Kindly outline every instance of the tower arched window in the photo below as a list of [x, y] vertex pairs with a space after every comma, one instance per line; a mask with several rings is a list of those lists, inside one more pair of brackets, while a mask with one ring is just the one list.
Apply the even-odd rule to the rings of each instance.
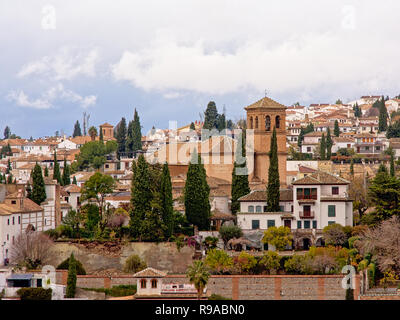
[[255, 120], [255, 129], [258, 129], [258, 118], [256, 115]]
[[254, 118], [250, 117], [250, 129], [253, 129], [253, 119]]
[[276, 116], [275, 122], [275, 126], [276, 128], [280, 128], [280, 116]]
[[271, 127], [271, 123], [270, 116], [266, 116], [265, 125], [266, 131], [270, 131]]

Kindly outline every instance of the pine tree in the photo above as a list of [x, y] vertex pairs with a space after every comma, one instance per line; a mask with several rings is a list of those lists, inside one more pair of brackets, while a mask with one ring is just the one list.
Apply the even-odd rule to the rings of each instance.
[[124, 117], [123, 116], [120, 122], [117, 127], [116, 137], [118, 145], [117, 154], [119, 159], [122, 153], [123, 154], [126, 150], [127, 134], [126, 121]]
[[67, 280], [66, 297], [69, 298], [73, 298], [75, 297], [76, 287], [77, 278], [76, 261], [72, 252], [69, 261], [68, 276]]
[[60, 170], [60, 166], [57, 160], [57, 155], [55, 150], [54, 153], [54, 159], [53, 176], [53, 180], [56, 180], [61, 186], [62, 184], [62, 182]]
[[209, 191], [209, 187], [206, 180], [206, 176], [204, 166], [201, 162], [201, 159], [196, 150], [194, 150], [188, 169], [184, 192], [184, 196], [185, 214], [188, 222], [196, 226], [201, 230], [208, 230], [210, 225], [210, 214]]
[[141, 150], [142, 150], [142, 144], [141, 140], [142, 136], [141, 131], [141, 126], [139, 117], [136, 108], [134, 112], [134, 117], [132, 127], [132, 151], [135, 152]]
[[340, 135], [340, 131], [339, 124], [337, 120], [335, 120], [334, 129], [334, 135], [337, 137], [341, 136]]
[[326, 148], [327, 152], [326, 153], [326, 159], [329, 160], [331, 159], [331, 152], [333, 144], [333, 143], [330, 132], [330, 128], [328, 126], [327, 131]]
[[77, 120], [74, 126], [73, 137], [82, 136], [82, 134], [80, 124], [78, 120]]
[[209, 130], [213, 129], [217, 127], [217, 123], [218, 113], [216, 105], [214, 101], [210, 101], [207, 106], [205, 113], [205, 118], [203, 126], [203, 129], [207, 129]]
[[47, 167], [46, 165], [44, 172], [44, 176], [47, 177], [49, 176], [49, 172]]
[[275, 125], [273, 131], [271, 138], [269, 156], [268, 182], [267, 189], [267, 212], [278, 212], [280, 209], [279, 203], [280, 195], [280, 182], [278, 162], [278, 152], [276, 132]]
[[172, 186], [170, 173], [168, 163], [164, 163], [162, 170], [161, 185], [160, 196], [161, 204], [162, 220], [166, 228], [166, 238], [170, 238], [174, 231], [173, 220], [173, 207], [172, 190]]
[[326, 143], [324, 134], [323, 132], [320, 144], [320, 159], [322, 160], [326, 160]]
[[131, 202], [132, 208], [130, 212], [130, 218], [131, 216], [130, 224], [132, 235], [141, 239], [141, 231], [142, 223], [144, 219], [147, 212], [151, 211], [151, 207], [152, 195], [150, 183], [150, 177], [148, 165], [142, 153], [141, 155], [140, 153], [136, 167], [133, 174], [131, 190]]
[[231, 209], [232, 213], [235, 214], [240, 211], [240, 204], [238, 200], [241, 197], [251, 192], [250, 191], [248, 179], [248, 175], [246, 159], [246, 152], [245, 147], [246, 143], [245, 138], [245, 131], [243, 130], [239, 137], [240, 144], [237, 145], [234, 165], [232, 173], [232, 177], [231, 196], [232, 200]]
[[36, 163], [36, 164], [32, 172], [32, 184], [33, 182], [32, 189], [31, 200], [38, 204], [39, 205], [44, 201], [46, 200], [46, 194], [44, 180], [42, 174], [42, 170], [39, 164]]
[[71, 182], [75, 185], [77, 185], [77, 183], [76, 176], [73, 177], [73, 182]]
[[66, 159], [64, 159], [64, 167], [63, 171], [62, 180], [63, 184], [61, 185], [65, 186], [70, 185], [70, 167], [67, 163]]

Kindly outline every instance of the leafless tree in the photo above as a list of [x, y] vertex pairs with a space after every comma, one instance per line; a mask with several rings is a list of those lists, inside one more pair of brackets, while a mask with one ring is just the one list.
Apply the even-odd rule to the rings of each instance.
[[376, 259], [379, 269], [383, 272], [391, 270], [395, 271], [396, 273], [400, 273], [400, 219], [397, 217], [393, 217], [384, 221], [374, 228], [369, 228], [362, 232], [359, 241], [355, 241], [354, 245], [358, 248], [361, 254], [372, 253]]
[[128, 218], [126, 215], [122, 214], [113, 214], [108, 221], [108, 223], [107, 225], [112, 228], [119, 228], [123, 226], [128, 219]]
[[11, 262], [21, 266], [25, 266], [30, 269], [35, 269], [41, 265], [45, 264], [50, 257], [50, 249], [53, 244], [52, 240], [46, 235], [40, 232], [30, 231], [22, 232], [16, 239], [13, 246], [11, 248], [10, 254], [10, 258]]

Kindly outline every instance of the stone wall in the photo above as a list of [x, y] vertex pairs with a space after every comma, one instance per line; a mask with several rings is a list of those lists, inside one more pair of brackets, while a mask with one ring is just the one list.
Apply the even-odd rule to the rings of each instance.
[[93, 249], [88, 249], [81, 245], [72, 243], [60, 243], [55, 244], [52, 248], [52, 257], [48, 264], [53, 265], [56, 267], [63, 261], [69, 257], [71, 253], [82, 263], [87, 273], [93, 273], [97, 271], [112, 269], [122, 271], [126, 259], [133, 254], [137, 254], [146, 262], [148, 266], [160, 270], [166, 270], [173, 273], [185, 273], [188, 266], [192, 264], [192, 258], [194, 254], [194, 249], [186, 246], [182, 248], [178, 251], [175, 243], [154, 243], [134, 242], [124, 245], [119, 252], [109, 254]]

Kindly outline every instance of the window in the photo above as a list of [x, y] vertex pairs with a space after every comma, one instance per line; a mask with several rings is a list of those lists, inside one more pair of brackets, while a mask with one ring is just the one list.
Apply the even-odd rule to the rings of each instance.
[[151, 282], [151, 288], [153, 289], [157, 288], [157, 280], [155, 279], [154, 278]]
[[297, 221], [297, 228], [300, 229], [301, 229], [302, 226], [301, 221]]
[[7, 225], [10, 225], [10, 219], [7, 220]]
[[310, 229], [310, 221], [309, 220], [305, 220], [304, 223], [304, 229]]
[[264, 206], [263, 209], [264, 212], [269, 212], [267, 210], [267, 206]]
[[12, 224], [15, 225], [15, 217], [12, 217]]
[[366, 146], [365, 149], [367, 151], [369, 151], [369, 146]]
[[279, 209], [280, 212], [284, 212], [285, 208], [282, 204], [281, 206], [280, 204]]
[[250, 117], [250, 129], [253, 129], [253, 119], [254, 118]]
[[257, 213], [261, 213], [262, 211], [262, 207], [260, 206], [256, 206], [256, 211]]
[[339, 187], [332, 187], [332, 195], [338, 195], [339, 193]]
[[376, 146], [376, 151], [380, 151], [380, 146]]
[[22, 217], [18, 216], [18, 224], [22, 223], [21, 222], [21, 218]]
[[317, 199], [317, 188], [297, 188], [297, 200], [310, 199], [318, 200]]
[[276, 226], [275, 225], [275, 220], [267, 220], [267, 226], [268, 228]]
[[311, 152], [311, 147], [307, 147], [307, 152]]
[[336, 215], [335, 209], [335, 205], [328, 205], [328, 217], [335, 217]]
[[11, 203], [15, 205], [16, 204], [16, 200], [12, 200]]
[[107, 164], [106, 163], [105, 168], [109, 168], [109, 165]]
[[259, 220], [252, 220], [252, 229], [259, 229]]
[[147, 280], [143, 279], [139, 282], [141, 283], [141, 288], [146, 288], [146, 281]]
[[270, 131], [271, 127], [271, 121], [269, 116], [266, 116], [265, 124], [266, 130], [266, 131]]
[[275, 121], [275, 125], [277, 129], [280, 128], [280, 116], [276, 116]]
[[328, 221], [328, 225], [335, 224], [335, 221]]
[[255, 129], [258, 129], [258, 118], [256, 115], [255, 120]]
[[250, 205], [252, 206], [248, 206], [248, 211], [249, 213], [253, 213], [254, 211], [254, 206]]
[[7, 234], [7, 241], [9, 241], [9, 234]]
[[313, 229], [317, 229], [317, 221], [315, 220], [313, 220]]

